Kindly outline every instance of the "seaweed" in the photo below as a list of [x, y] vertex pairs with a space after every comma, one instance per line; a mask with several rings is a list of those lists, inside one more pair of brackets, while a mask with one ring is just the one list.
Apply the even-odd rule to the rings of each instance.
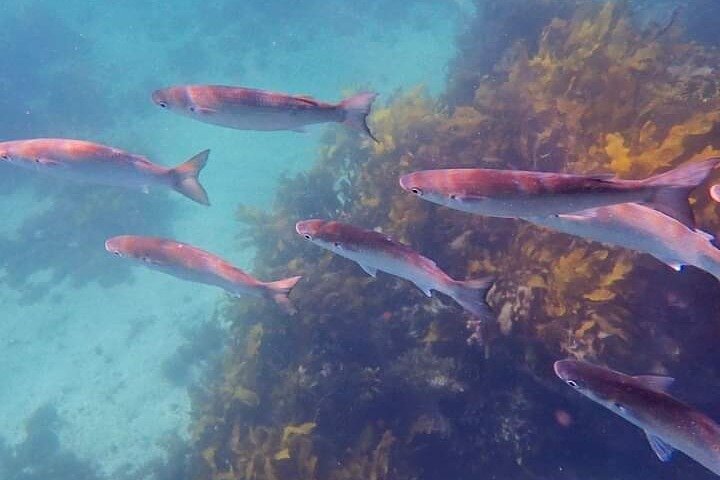
[[[628, 440], [633, 446], [621, 452], [603, 434], [616, 420], [598, 416], [589, 402], [576, 401], [552, 373], [552, 360], [570, 355], [637, 371], [662, 371], [717, 362], [710, 334], [719, 306], [716, 280], [698, 271], [677, 273], [651, 258], [621, 248], [604, 246], [514, 220], [474, 216], [424, 203], [398, 189], [397, 176], [414, 170], [455, 167], [482, 167], [615, 174], [625, 178], [640, 178], [718, 151], [718, 94], [712, 74], [720, 58], [716, 50], [689, 40], [683, 28], [687, 19], [656, 23], [640, 21], [630, 3], [535, 0], [528, 2], [478, 2], [478, 16], [460, 42], [446, 94], [435, 100], [421, 88], [398, 92], [371, 115], [379, 145], [337, 128], [328, 131], [311, 170], [282, 180], [271, 211], [239, 208], [239, 242], [256, 250], [256, 269], [261, 276], [304, 275], [292, 294], [299, 315], [287, 319], [266, 306], [238, 299], [221, 314], [231, 326], [231, 343], [220, 372], [194, 394], [193, 442], [203, 454], [203, 479], [422, 479], [486, 477], [534, 480], [538, 478], [622, 478], [627, 462], [658, 477], [671, 471], [636, 453], [645, 446], [640, 439]], [[492, 274], [498, 279], [488, 298], [499, 318], [483, 350], [466, 343], [468, 317], [457, 305], [442, 299], [426, 299], [409, 283], [383, 275], [373, 280], [354, 264], [305, 243], [294, 233], [294, 222], [309, 217], [335, 218], [389, 234], [437, 261], [455, 279]], [[701, 225], [712, 232], [718, 230], [718, 207], [701, 191], [692, 198]], [[600, 449], [634, 461], [613, 463], [581, 454]], [[702, 367], [698, 381], [717, 382], [717, 372]], [[692, 331], [675, 322], [676, 317], [692, 323]]]

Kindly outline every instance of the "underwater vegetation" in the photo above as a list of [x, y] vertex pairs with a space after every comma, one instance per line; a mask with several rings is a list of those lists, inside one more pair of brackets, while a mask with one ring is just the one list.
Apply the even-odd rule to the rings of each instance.
[[[282, 180], [272, 211], [239, 208], [240, 245], [255, 248], [258, 277], [303, 276], [292, 296], [299, 313], [290, 319], [258, 302], [234, 301], [221, 314], [231, 326], [231, 342], [218, 374], [194, 392], [193, 448], [200, 459], [196, 478], [218, 480], [480, 478], [542, 479], [677, 478], [703, 478], [704, 471], [687, 463], [659, 464], [637, 432], [572, 397], [552, 376], [552, 361], [566, 356], [613, 364], [633, 372], [693, 372], [686, 391], [717, 382], [717, 319], [720, 303], [717, 280], [693, 269], [678, 274], [650, 257], [567, 236], [514, 220], [478, 217], [430, 205], [401, 191], [397, 184], [398, 175], [421, 169], [477, 166], [582, 173], [612, 173], [624, 178], [642, 178], [698, 157], [720, 154], [720, 90], [715, 78], [720, 59], [717, 47], [689, 40], [687, 30], [694, 20], [692, 10], [665, 21], [646, 21], [626, 2], [585, 2], [568, 0], [478, 1], [478, 15], [460, 39], [446, 94], [436, 100], [420, 88], [398, 93], [372, 114], [371, 127], [381, 142], [362, 141], [340, 128], [328, 130], [313, 169]], [[297, 219], [331, 218], [382, 231], [435, 260], [455, 279], [493, 274], [498, 281], [488, 297], [499, 319], [482, 336], [483, 345], [468, 345], [467, 315], [448, 299], [426, 298], [409, 283], [383, 275], [371, 279], [355, 264], [306, 244], [293, 231]], [[702, 229], [717, 233], [719, 211], [702, 190], [692, 200]]]
[[210, 367], [215, 365], [222, 351], [225, 339], [225, 333], [215, 320], [208, 320], [191, 327], [187, 327], [180, 332], [184, 341], [172, 355], [163, 360], [161, 368], [166, 380], [176, 386], [186, 386], [198, 380]]

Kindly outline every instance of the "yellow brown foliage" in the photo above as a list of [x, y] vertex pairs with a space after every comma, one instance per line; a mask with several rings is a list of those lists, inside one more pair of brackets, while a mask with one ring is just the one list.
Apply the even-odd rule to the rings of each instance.
[[[372, 480], [421, 478], [418, 448], [428, 442], [479, 475], [491, 467], [496, 478], [538, 478], [545, 473], [508, 474], [542, 453], [543, 445], [528, 438], [556, 428], [554, 422], [533, 430], [530, 417], [547, 422], [547, 409], [536, 407], [534, 379], [550, 371], [541, 359], [569, 356], [649, 367], [674, 362], [682, 349], [660, 347], [679, 344], [670, 317], [670, 304], [682, 305], [680, 276], [652, 258], [620, 248], [600, 245], [513, 220], [485, 218], [437, 207], [400, 190], [398, 176], [422, 168], [478, 167], [614, 174], [627, 178], [642, 178], [694, 159], [720, 153], [720, 90], [710, 75], [720, 64], [719, 52], [685, 40], [681, 28], [673, 25], [638, 28], [626, 3], [534, 0], [538, 5], [563, 4], [563, 17], [547, 19], [538, 37], [515, 41], [489, 73], [478, 76], [473, 98], [464, 103], [434, 100], [421, 87], [399, 94], [373, 112], [369, 122], [380, 143], [360, 139], [342, 129], [328, 131], [313, 169], [282, 182], [272, 212], [240, 208], [241, 240], [257, 250], [257, 269], [260, 277], [304, 276], [291, 297], [301, 313], [289, 319], [270, 306], [238, 302], [227, 312], [235, 338], [209, 402], [198, 409], [194, 435], [208, 469], [207, 480], [283, 480], [287, 479]], [[489, 358], [466, 343], [465, 312], [447, 299], [427, 299], [409, 283], [382, 275], [373, 280], [352, 263], [312, 246], [294, 234], [293, 222], [308, 217], [334, 218], [385, 232], [431, 258], [455, 279], [495, 276], [496, 283], [488, 298], [498, 317], [500, 337], [491, 346]], [[511, 358], [530, 374], [504, 391], [489, 384], [477, 364]], [[698, 190], [693, 205], [704, 229], [717, 231], [718, 209]], [[449, 399], [460, 407], [450, 423], [439, 410]]]

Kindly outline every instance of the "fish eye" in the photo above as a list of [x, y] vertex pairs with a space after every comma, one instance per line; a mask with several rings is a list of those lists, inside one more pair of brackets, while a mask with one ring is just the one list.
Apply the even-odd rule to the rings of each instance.
[[578, 388], [578, 383], [572, 380], [568, 380], [566, 381], [567, 385], [568, 385], [573, 388]]
[[189, 108], [190, 112], [193, 112], [193, 114], [196, 110], [194, 106], [190, 106]]
[[121, 256], [121, 253], [118, 251], [113, 251], [112, 253], [117, 256], [119, 256], [117, 257]]
[[334, 246], [337, 248], [339, 248], [341, 246], [339, 242], [334, 242]]
[[619, 411], [624, 411], [625, 409], [625, 407], [621, 404], [617, 402], [613, 403], [614, 408], [618, 410]]
[[166, 102], [162, 101], [160, 101], [159, 103], [158, 101], [158, 105], [162, 108], [167, 108], [167, 106], [168, 106]]
[[455, 200], [457, 199], [457, 195], [455, 194], [450, 194], [449, 197], [451, 200]]
[[7, 154], [2, 154], [0, 157], [4, 160], [9, 160], [9, 155]]
[[308, 240], [312, 240], [312, 236], [309, 234], [304, 234], [304, 238], [306, 238]]
[[413, 188], [412, 187], [410, 191], [414, 194], [422, 196], [422, 190], [416, 187]]
[[37, 164], [41, 163], [41, 160], [39, 158], [36, 158], [34, 159], [35, 163], [39, 163]]

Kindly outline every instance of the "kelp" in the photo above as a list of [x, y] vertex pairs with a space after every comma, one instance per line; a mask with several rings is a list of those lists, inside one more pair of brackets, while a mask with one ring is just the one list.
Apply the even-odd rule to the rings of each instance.
[[[572, 406], [577, 418], [567, 412], [570, 392], [552, 376], [552, 361], [569, 355], [636, 371], [665, 371], [684, 361], [696, 366], [715, 362], [709, 333], [719, 305], [716, 279], [700, 271], [677, 273], [647, 255], [597, 244], [518, 221], [469, 215], [424, 202], [398, 188], [398, 176], [417, 169], [479, 167], [615, 174], [624, 178], [641, 178], [719, 151], [718, 92], [711, 74], [720, 60], [717, 50], [685, 40], [681, 22], [642, 26], [626, 3], [535, 0], [531, 2], [480, 2], [478, 18], [462, 41], [446, 94], [437, 101], [420, 88], [400, 92], [373, 113], [370, 122], [379, 144], [337, 128], [327, 131], [315, 165], [305, 173], [282, 180], [271, 212], [239, 208], [240, 242], [257, 250], [256, 269], [261, 277], [304, 276], [291, 296], [300, 313], [289, 318], [267, 304], [236, 301], [224, 312], [234, 339], [221, 373], [196, 398], [194, 439], [206, 462], [206, 479], [442, 479], [475, 476], [522, 479], [544, 478], [551, 470], [556, 478], [609, 478], [636, 473], [628, 463], [644, 469], [642, 475], [655, 474], [664, 466], [640, 461], [601, 463], [579, 453], [602, 448], [623, 457], [600, 433], [613, 420], [596, 415], [589, 403]], [[497, 280], [488, 297], [499, 321], [488, 327], [484, 348], [467, 344], [469, 316], [448, 298], [427, 299], [410, 283], [383, 274], [374, 280], [353, 263], [309, 244], [294, 233], [294, 222], [311, 217], [334, 218], [387, 233], [429, 257], [456, 279], [493, 275]], [[692, 199], [701, 225], [712, 232], [718, 228], [718, 210], [702, 189]], [[495, 56], [477, 58], [490, 32], [502, 38]], [[699, 369], [704, 380], [717, 381], [716, 371]], [[674, 322], [677, 317], [692, 323], [692, 331]]]

